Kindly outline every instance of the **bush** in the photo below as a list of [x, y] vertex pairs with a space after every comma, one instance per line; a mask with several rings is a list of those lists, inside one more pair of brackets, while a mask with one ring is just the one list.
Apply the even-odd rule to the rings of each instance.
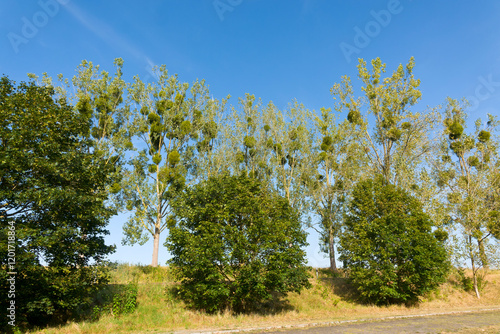
[[[467, 276], [465, 269], [461, 268], [457, 268], [456, 271], [458, 278], [459, 287], [463, 289], [464, 291], [469, 292], [474, 291], [474, 286], [473, 277], [471, 277]], [[483, 275], [478, 275], [476, 276], [478, 288], [479, 291], [482, 291], [486, 285], [487, 281], [485, 280]]]
[[98, 300], [93, 309], [92, 317], [95, 321], [102, 315], [107, 313], [117, 317], [124, 314], [129, 314], [135, 311], [137, 307], [137, 301], [138, 287], [137, 283], [130, 283], [126, 285], [110, 285], [105, 289], [101, 293], [98, 297]]
[[345, 217], [345, 231], [340, 239], [340, 253], [345, 267], [351, 271], [350, 278], [364, 301], [379, 304], [416, 302], [420, 296], [436, 287], [445, 280], [449, 267], [447, 255], [443, 245], [431, 231], [432, 221], [422, 210], [421, 203], [402, 190], [379, 179], [360, 182], [353, 191], [353, 197], [348, 213]]
[[166, 245], [173, 256], [169, 262], [176, 277], [181, 280], [180, 294], [189, 306], [209, 312], [214, 312], [229, 307], [236, 311], [249, 311], [260, 307], [266, 302], [285, 295], [291, 291], [299, 292], [303, 287], [309, 287], [307, 268], [304, 264], [305, 260], [306, 233], [301, 230], [301, 224], [297, 212], [291, 208], [287, 200], [267, 190], [261, 182], [246, 176], [235, 177], [226, 175], [212, 178], [187, 190], [186, 195], [173, 206], [177, 220], [170, 228], [170, 233]]
[[112, 313], [115, 316], [132, 313], [137, 307], [137, 298], [138, 288], [137, 284], [130, 283], [122, 289], [123, 290], [113, 296]]

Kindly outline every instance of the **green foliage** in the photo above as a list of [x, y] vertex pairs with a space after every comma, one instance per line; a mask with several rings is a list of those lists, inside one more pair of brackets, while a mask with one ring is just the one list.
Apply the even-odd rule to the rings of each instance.
[[448, 232], [442, 229], [438, 229], [434, 231], [434, 237], [440, 242], [445, 242], [448, 238], [449, 235]]
[[401, 125], [401, 126], [403, 130], [407, 130], [411, 129], [411, 123], [409, 122], [403, 122]]
[[400, 139], [402, 134], [402, 132], [400, 129], [393, 127], [387, 133], [387, 138], [388, 138], [392, 141], [396, 141]]
[[[75, 110], [62, 99], [56, 99], [54, 90], [49, 87], [40, 87], [31, 82], [17, 85], [4, 76], [0, 81], [0, 157], [0, 267], [0, 291], [6, 297], [7, 271], [16, 272], [16, 323], [22, 326], [44, 325], [48, 323], [77, 316], [80, 309], [87, 305], [91, 295], [101, 288], [107, 281], [106, 271], [98, 265], [114, 248], [104, 244], [105, 228], [114, 212], [105, 205], [108, 195], [105, 189], [118, 182], [114, 177], [115, 165], [103, 158], [100, 151], [93, 149], [94, 140], [84, 136], [89, 134], [90, 125], [86, 112]], [[9, 271], [7, 253], [15, 246], [15, 266]], [[8, 229], [14, 226], [15, 238], [8, 244]], [[5, 307], [6, 298], [1, 298], [1, 308]], [[88, 108], [80, 105], [80, 109]]]
[[467, 160], [468, 165], [472, 167], [477, 167], [480, 163], [478, 158], [474, 156], [470, 156]]
[[127, 209], [133, 212], [123, 228], [124, 234], [123, 244], [132, 245], [136, 243], [144, 244], [150, 237], [154, 237], [152, 265], [157, 266], [161, 233], [167, 229], [171, 209], [170, 202], [181, 191], [186, 181], [191, 179], [208, 165], [212, 168], [214, 164], [203, 160], [209, 157], [218, 133], [218, 129], [214, 114], [221, 108], [216, 100], [211, 99], [204, 81], [196, 81], [191, 84], [180, 82], [176, 75], [169, 75], [166, 66], [153, 67], [157, 80], [151, 83], [145, 83], [138, 77], [127, 87], [130, 106], [141, 106], [132, 111], [126, 124], [126, 129], [131, 141], [147, 149], [139, 150], [131, 148], [129, 166], [124, 172], [123, 193], [124, 200], [128, 203]]
[[106, 314], [110, 314], [114, 317], [119, 317], [122, 315], [133, 313], [136, 309], [138, 305], [137, 301], [138, 287], [138, 283], [129, 283], [125, 285], [109, 285], [98, 294], [90, 316], [93, 320], [97, 320], [102, 316]]
[[432, 144], [428, 134], [436, 124], [437, 113], [433, 112], [422, 114], [412, 110], [421, 98], [420, 80], [415, 78], [413, 72], [415, 63], [412, 57], [406, 65], [400, 64], [395, 71], [383, 78], [387, 66], [378, 58], [371, 60], [371, 70], [367, 66], [367, 61], [359, 58], [358, 76], [363, 85], [361, 89], [365, 97], [356, 96], [350, 78], [345, 76], [330, 89], [336, 101], [335, 109], [340, 112], [347, 112], [347, 121], [360, 132], [354, 139], [361, 147], [363, 153], [369, 161], [369, 167], [372, 174], [382, 174], [387, 181], [409, 190], [411, 185], [418, 183], [417, 178], [425, 163], [424, 157], [430, 150]]
[[301, 226], [297, 212], [290, 207], [287, 200], [269, 191], [261, 182], [243, 175], [238, 177], [224, 175], [211, 178], [187, 190], [186, 194], [175, 206], [176, 220], [170, 230], [166, 245], [173, 256], [169, 261], [175, 275], [181, 282], [180, 293], [189, 306], [209, 312], [214, 312], [229, 307], [237, 311], [250, 311], [267, 301], [292, 291], [298, 292], [303, 288], [309, 286], [307, 269], [304, 264], [306, 254], [302, 249], [306, 244], [306, 235]]
[[[459, 287], [465, 291], [470, 292], [474, 291], [474, 282], [473, 277], [469, 277], [466, 273], [465, 269], [461, 268], [457, 268], [456, 270], [456, 274], [458, 279]], [[477, 278], [478, 291], [482, 291], [486, 285], [487, 281], [485, 279], [484, 275], [477, 275], [476, 280]]]
[[191, 129], [192, 129], [192, 125], [190, 121], [188, 120], [186, 120], [182, 122], [180, 126], [181, 130], [181, 133], [185, 135], [190, 133]]
[[162, 158], [160, 154], [156, 153], [153, 157], [152, 159], [154, 164], [159, 165], [162, 159]]
[[341, 248], [340, 253], [345, 266], [351, 272], [350, 276], [362, 299], [368, 302], [379, 304], [414, 302], [423, 294], [436, 287], [445, 280], [449, 266], [447, 255], [443, 245], [431, 231], [432, 223], [429, 218], [423, 211], [420, 203], [401, 189], [387, 183], [380, 178], [374, 181], [369, 180], [358, 183], [353, 192], [353, 198], [345, 219], [346, 230], [340, 238]]
[[357, 110], [353, 110], [349, 111], [347, 118], [349, 122], [356, 125], [361, 124], [362, 120], [362, 118], [361, 113]]
[[359, 177], [364, 161], [363, 153], [355, 141], [359, 134], [356, 129], [347, 120], [337, 125], [334, 112], [329, 108], [321, 108], [321, 117], [316, 117], [316, 141], [319, 148], [315, 150], [313, 154], [318, 156], [310, 158], [314, 163], [311, 169], [302, 174], [304, 182], [307, 186], [312, 209], [320, 218], [317, 229], [320, 233], [320, 250], [330, 255], [330, 270], [337, 271], [335, 245], [342, 230], [343, 220], [343, 215], [353, 182]]
[[464, 145], [462, 142], [458, 141], [453, 141], [455, 142], [451, 142], [449, 147], [454, 154], [455, 152], [455, 155], [460, 155], [464, 153], [465, 152]]
[[256, 139], [254, 137], [250, 136], [246, 136], [245, 138], [244, 136], [244, 141], [243, 141], [245, 146], [250, 149], [255, 147], [256, 143]]
[[137, 298], [138, 288], [137, 284], [131, 283], [125, 287], [120, 293], [114, 295], [113, 298], [112, 308], [111, 310], [113, 315], [118, 316], [124, 314], [130, 314], [136, 309], [137, 305]]
[[449, 139], [451, 140], [455, 140], [460, 138], [464, 130], [462, 125], [458, 121], [454, 121], [448, 128], [449, 132]]
[[500, 208], [500, 193], [498, 185], [500, 178], [498, 170], [499, 158], [498, 152], [499, 146], [498, 137], [491, 134], [497, 132], [499, 123], [495, 116], [489, 115], [484, 129], [483, 122], [479, 119], [475, 121], [475, 131], [467, 133], [464, 128], [467, 123], [467, 114], [458, 101], [449, 98], [444, 111], [444, 127], [441, 139], [441, 154], [450, 158], [435, 163], [437, 184], [442, 188], [447, 199], [446, 208], [451, 219], [455, 223], [455, 227], [462, 237], [456, 239], [452, 246], [454, 259], [460, 266], [471, 265], [475, 294], [480, 297], [478, 281], [480, 267], [487, 267], [495, 262], [498, 257], [498, 247], [489, 239], [498, 238], [498, 231], [499, 221], [493, 217]]
[[171, 166], [175, 166], [180, 160], [180, 154], [176, 151], [171, 151], [168, 155], [168, 161]]
[[[325, 144], [328, 148], [331, 144], [332, 146], [333, 141], [331, 137], [329, 136], [325, 136], [324, 138], [323, 136], [322, 144]], [[325, 149], [324, 151], [326, 151]]]
[[500, 240], [500, 213], [497, 211], [490, 211], [488, 215], [487, 229], [496, 239]]
[[478, 140], [483, 143], [485, 143], [489, 141], [491, 135], [490, 132], [489, 132], [485, 130], [481, 130], [478, 135]]
[[245, 161], [245, 157], [244, 153], [240, 151], [236, 153], [236, 159], [237, 163], [243, 163]]

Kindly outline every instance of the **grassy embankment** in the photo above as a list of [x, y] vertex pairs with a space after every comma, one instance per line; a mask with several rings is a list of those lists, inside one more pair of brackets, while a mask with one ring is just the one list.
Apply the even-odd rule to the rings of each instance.
[[500, 270], [490, 271], [480, 299], [476, 299], [472, 291], [464, 291], [460, 277], [456, 273], [451, 275], [446, 283], [437, 290], [422, 298], [419, 304], [411, 307], [396, 305], [381, 307], [360, 304], [356, 300], [355, 293], [348, 285], [345, 278], [332, 278], [323, 270], [317, 279], [315, 272], [311, 281], [314, 287], [299, 294], [290, 294], [285, 303], [263, 314], [255, 314], [235, 315], [228, 312], [212, 315], [186, 309], [181, 301], [175, 299], [165, 289], [175, 284], [170, 276], [167, 267], [154, 268], [143, 266], [131, 266], [123, 264], [112, 271], [111, 284], [124, 285], [133, 281], [138, 282], [138, 307], [133, 314], [114, 316], [108, 313], [101, 316], [97, 321], [73, 322], [65, 325], [32, 332], [55, 333], [90, 333], [163, 332], [187, 330], [202, 330], [248, 328], [263, 327], [277, 325], [293, 324], [402, 315], [433, 313], [500, 306]]

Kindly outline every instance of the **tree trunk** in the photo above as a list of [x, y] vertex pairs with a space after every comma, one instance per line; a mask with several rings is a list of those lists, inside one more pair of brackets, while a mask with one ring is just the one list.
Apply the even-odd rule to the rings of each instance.
[[473, 268], [473, 280], [474, 288], [477, 298], [480, 299], [480, 294], [478, 289], [477, 278], [476, 272], [474, 270], [474, 265]]
[[485, 250], [483, 240], [477, 240], [479, 253], [479, 257], [481, 261], [482, 265], [485, 270], [488, 269], [488, 261]]
[[153, 253], [152, 260], [152, 267], [157, 267], [158, 265], [158, 256], [159, 248], [160, 232], [160, 228], [157, 226], [155, 226], [154, 243]]
[[470, 254], [472, 270], [473, 278], [473, 283], [475, 292], [478, 299], [480, 299], [480, 296], [478, 288], [477, 279], [477, 272], [475, 263], [474, 259], [474, 255], [472, 249], [472, 238], [473, 237], [469, 236], [469, 240]]
[[334, 237], [332, 228], [330, 228], [329, 231], [329, 251], [330, 265], [330, 269], [333, 271], [331, 272], [336, 272], [337, 270], [335, 255], [335, 250]]

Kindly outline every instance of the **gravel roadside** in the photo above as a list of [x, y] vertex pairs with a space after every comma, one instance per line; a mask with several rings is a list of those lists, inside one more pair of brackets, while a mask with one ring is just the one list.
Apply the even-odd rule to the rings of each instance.
[[181, 334], [220, 334], [243, 333], [262, 333], [273, 334], [277, 333], [296, 334], [359, 333], [385, 333], [389, 334], [410, 333], [500, 333], [500, 308], [489, 308], [481, 310], [446, 312], [416, 315], [382, 317], [382, 318], [340, 321], [322, 322], [293, 325], [275, 326], [264, 327], [226, 330], [198, 331], [180, 331], [174, 333]]

